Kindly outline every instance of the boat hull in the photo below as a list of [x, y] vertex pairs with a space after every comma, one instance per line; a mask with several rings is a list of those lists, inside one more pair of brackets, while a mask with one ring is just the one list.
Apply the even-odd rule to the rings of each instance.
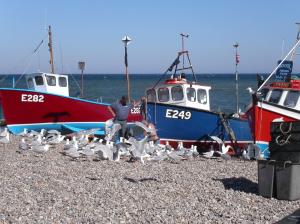
[[[154, 124], [157, 130], [157, 133], [162, 143], [166, 143], [168, 141], [173, 147], [177, 147], [178, 142], [183, 142], [186, 148], [192, 145], [196, 145], [205, 150], [207, 150], [207, 144], [211, 144], [214, 142], [207, 136], [217, 136], [227, 143], [231, 144], [230, 138], [226, 132], [218, 113], [186, 107], [166, 104], [154, 103], [147, 103], [147, 117], [148, 121]], [[247, 143], [253, 142], [249, 125], [247, 119], [228, 118], [227, 120], [230, 127], [234, 132], [239, 146], [244, 148]]]
[[[26, 127], [30, 130], [39, 130], [43, 128], [48, 129], [67, 130], [71, 131], [78, 130], [82, 130], [94, 128], [99, 128], [98, 134], [104, 134], [105, 122], [114, 117], [114, 115], [109, 107], [109, 104], [101, 103], [70, 97], [34, 91], [19, 89], [0, 89], [0, 99], [4, 118], [9, 130], [13, 133], [21, 133]], [[132, 110], [129, 116], [129, 121], [140, 121], [142, 118], [138, 110]]]

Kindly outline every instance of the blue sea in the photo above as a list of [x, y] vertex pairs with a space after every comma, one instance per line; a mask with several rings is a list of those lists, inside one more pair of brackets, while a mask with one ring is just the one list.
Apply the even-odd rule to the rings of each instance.
[[[125, 75], [121, 74], [84, 74], [84, 98], [102, 102], [110, 103], [119, 99], [121, 95], [126, 95], [127, 91], [127, 87]], [[198, 82], [204, 85], [208, 85], [212, 87], [210, 92], [211, 108], [214, 111], [222, 111], [226, 113], [230, 113], [234, 112], [236, 108], [235, 81], [235, 74], [199, 74], [196, 75]], [[161, 77], [161, 75], [147, 74], [136, 74], [130, 75], [131, 95], [133, 99], [138, 100], [145, 95], [145, 89], [152, 87]], [[256, 74], [241, 74], [239, 77], [239, 106], [242, 111], [244, 111], [246, 104], [247, 106], [251, 99], [249, 92], [245, 89], [248, 87], [252, 87], [252, 89], [256, 89]], [[14, 88], [27, 88], [26, 86], [25, 79], [19, 75], [2, 75], [0, 78], [0, 87], [12, 87], [15, 79], [16, 87]], [[79, 87], [81, 84], [81, 75], [69, 75], [70, 95], [75, 97], [79, 95], [80, 91]], [[191, 75], [187, 75], [187, 78], [191, 80]]]

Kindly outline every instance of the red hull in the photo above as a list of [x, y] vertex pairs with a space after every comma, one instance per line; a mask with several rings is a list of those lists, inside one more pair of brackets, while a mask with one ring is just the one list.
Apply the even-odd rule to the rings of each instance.
[[[114, 117], [109, 107], [109, 104], [105, 104], [69, 97], [32, 91], [13, 89], [0, 89], [0, 98], [5, 120], [8, 125], [15, 124], [25, 124], [46, 123], [69, 122], [104, 122]], [[139, 113], [129, 114], [129, 121], [139, 121], [143, 118]]]

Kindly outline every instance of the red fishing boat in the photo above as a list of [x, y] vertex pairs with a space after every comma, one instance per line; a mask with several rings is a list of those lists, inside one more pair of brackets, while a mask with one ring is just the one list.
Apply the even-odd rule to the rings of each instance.
[[251, 128], [254, 141], [260, 148], [265, 157], [269, 157], [269, 141], [271, 140], [270, 127], [272, 122], [289, 121], [293, 121], [300, 120], [300, 102], [299, 98], [300, 94], [300, 77], [292, 75], [292, 71], [296, 49], [300, 42], [300, 36], [298, 31], [296, 43], [286, 56], [278, 62], [278, 65], [263, 83], [258, 87], [257, 91], [252, 93], [252, 103], [247, 108], [247, 114]]
[[[108, 104], [96, 102], [89, 100], [69, 96], [69, 84], [67, 75], [55, 74], [53, 64], [52, 41], [51, 27], [49, 25], [49, 43], [50, 55], [51, 73], [37, 73], [24, 76], [29, 89], [4, 88], [0, 88], [0, 100], [6, 125], [12, 133], [20, 133], [26, 128], [30, 130], [53, 129], [69, 131], [77, 131], [94, 128], [98, 128], [97, 134], [105, 134], [105, 123], [114, 116]], [[139, 112], [139, 108], [133, 108], [129, 115], [129, 122], [137, 121], [141, 121], [142, 117]]]

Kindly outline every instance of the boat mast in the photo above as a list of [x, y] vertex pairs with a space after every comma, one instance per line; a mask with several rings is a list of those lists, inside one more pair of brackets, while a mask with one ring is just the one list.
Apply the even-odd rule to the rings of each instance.
[[127, 35], [122, 39], [123, 44], [124, 42], [125, 53], [125, 57], [124, 57], [126, 78], [127, 85], [127, 89], [128, 101], [131, 102], [130, 91], [130, 84], [128, 70], [128, 60], [127, 51], [127, 47], [131, 40]]
[[84, 61], [80, 61], [79, 63], [78, 61], [78, 67], [80, 71], [81, 69], [81, 97], [82, 99], [84, 94], [83, 91], [83, 73], [85, 69], [85, 62]]
[[[190, 35], [186, 34], [181, 33], [180, 36], [181, 34], [182, 42], [182, 52], [184, 52], [184, 38], [188, 38], [189, 36]], [[185, 58], [183, 53], [183, 59], [182, 68], [184, 68], [184, 58]]]
[[[180, 36], [181, 34], [182, 42], [182, 49], [179, 53], [178, 51], [178, 58], [182, 55], [183, 60], [182, 63], [182, 67], [181, 69], [177, 69], [177, 65], [175, 71], [175, 75], [177, 71], [185, 70], [190, 69], [191, 69], [193, 77], [195, 82], [197, 82], [197, 79], [194, 72], [191, 62], [189, 55], [189, 52], [188, 51], [184, 49], [184, 38], [188, 38], [189, 36], [190, 35], [186, 34], [181, 33]], [[184, 62], [185, 54], [186, 54], [189, 64], [189, 66], [187, 67], [184, 66]]]
[[55, 72], [54, 67], [53, 52], [52, 41], [52, 37], [51, 26], [49, 25], [48, 33], [49, 37], [49, 43], [48, 43], [50, 55], [50, 60], [49, 62], [51, 66], [51, 73], [54, 74]]
[[235, 70], [236, 92], [236, 113], [239, 114], [239, 96], [238, 92], [239, 88], [238, 83], [238, 69], [239, 57], [237, 49], [239, 46], [238, 42], [237, 44], [236, 42], [233, 46], [235, 49]]

